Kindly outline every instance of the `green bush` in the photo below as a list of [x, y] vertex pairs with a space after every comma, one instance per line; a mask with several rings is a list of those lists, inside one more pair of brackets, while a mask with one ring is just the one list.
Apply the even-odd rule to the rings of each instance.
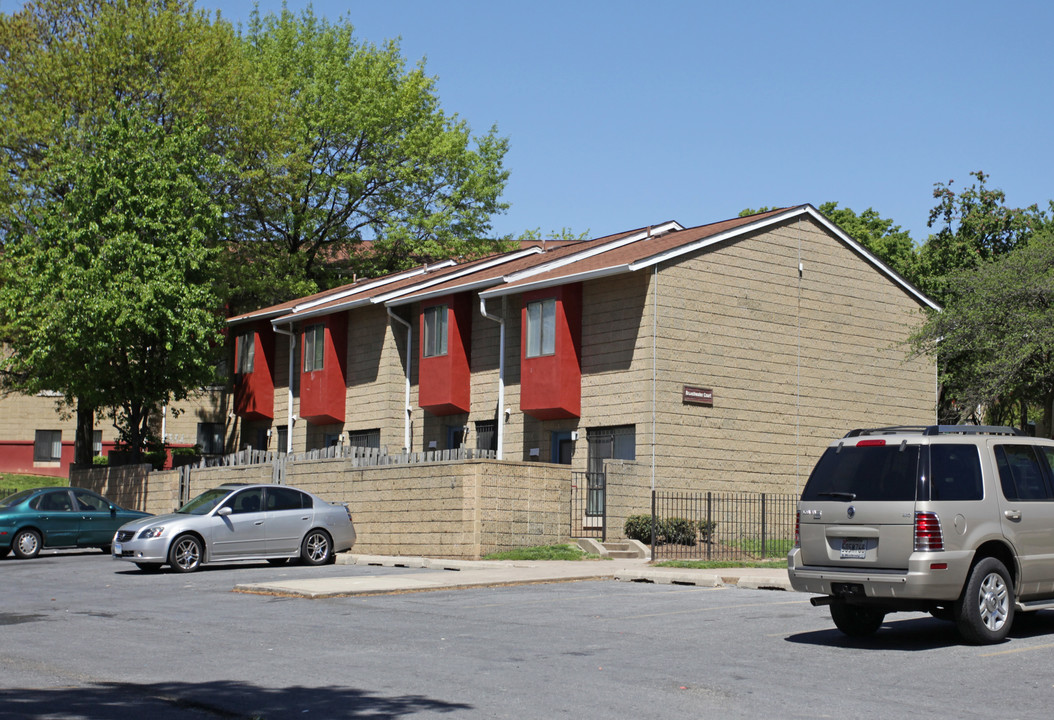
[[702, 520], [698, 522], [699, 542], [708, 543], [712, 541], [714, 532], [716, 528], [716, 521], [710, 520]]
[[[655, 518], [655, 545], [671, 544], [694, 545], [698, 542], [710, 542], [717, 522], [704, 520], [695, 522], [685, 518]], [[627, 538], [650, 544], [652, 540], [652, 515], [634, 515], [627, 518], [624, 527], [624, 531]]]
[[[624, 531], [627, 538], [647, 544], [651, 544], [652, 522], [652, 515], [634, 515], [627, 518], [624, 527]], [[657, 528], [657, 536], [659, 533]]]
[[667, 544], [695, 545], [697, 540], [697, 527], [696, 523], [685, 518], [677, 517], [666, 519], [664, 530], [664, 539]]
[[93, 466], [107, 466], [109, 463], [108, 457], [101, 455], [93, 456], [92, 461]]

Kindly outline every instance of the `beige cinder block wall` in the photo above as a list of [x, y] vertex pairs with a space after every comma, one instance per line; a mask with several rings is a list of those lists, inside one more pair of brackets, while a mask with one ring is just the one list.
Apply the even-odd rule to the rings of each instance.
[[[568, 539], [570, 491], [569, 471], [566, 466], [489, 461], [469, 461], [362, 468], [342, 459], [290, 463], [287, 467], [286, 484], [308, 490], [331, 502], [346, 502], [352, 511], [359, 538], [355, 550], [361, 553], [434, 556], [476, 559], [485, 554], [511, 548], [562, 542]], [[103, 492], [123, 506], [158, 514], [170, 512], [178, 505], [179, 471], [147, 472], [147, 466], [74, 471], [73, 484]], [[189, 470], [189, 493], [190, 497], [225, 482], [270, 483], [272, 475], [271, 464], [217, 468], [197, 468]]]
[[[658, 488], [717, 491], [798, 492], [827, 442], [854, 427], [930, 423], [935, 421], [936, 389], [933, 360], [908, 357], [903, 341], [922, 318], [919, 301], [809, 218], [805, 218], [685, 257], [652, 270], [586, 284], [584, 310], [582, 428], [633, 423], [636, 435], [636, 477], [650, 488], [652, 471]], [[713, 408], [681, 402], [685, 385], [713, 389]], [[580, 440], [575, 456], [576, 469], [585, 469], [585, 443]], [[643, 501], [639, 513], [651, 510]]]

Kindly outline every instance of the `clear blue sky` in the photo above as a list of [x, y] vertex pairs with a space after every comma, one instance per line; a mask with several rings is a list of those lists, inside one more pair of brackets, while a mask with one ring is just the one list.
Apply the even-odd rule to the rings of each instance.
[[[934, 182], [955, 179], [955, 188], [971, 184], [970, 171], [985, 170], [1013, 207], [1054, 200], [1054, 115], [1051, 98], [1054, 85], [1054, 2], [898, 2], [743, 2], [584, 0], [314, 1], [315, 13], [335, 21], [343, 16], [352, 22], [360, 39], [375, 42], [399, 37], [404, 57], [412, 64], [424, 58], [428, 74], [436, 77], [443, 109], [464, 118], [478, 135], [494, 125], [511, 142], [505, 165], [511, 173], [505, 195], [511, 210], [493, 220], [496, 234], [570, 229], [596, 236], [674, 219], [688, 227], [734, 217], [744, 208], [836, 201], [859, 212], [870, 206], [909, 231], [917, 242], [925, 241]], [[197, 0], [199, 8], [216, 9], [234, 23], [247, 20], [252, 4], [233, 0]], [[281, 10], [281, 0], [260, 0], [261, 12]], [[288, 7], [296, 12], [308, 3], [288, 0]]]

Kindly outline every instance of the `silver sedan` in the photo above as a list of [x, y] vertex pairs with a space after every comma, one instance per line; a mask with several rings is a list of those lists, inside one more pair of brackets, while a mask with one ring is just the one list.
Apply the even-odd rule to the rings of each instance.
[[347, 505], [328, 502], [310, 493], [286, 486], [225, 484], [202, 493], [172, 514], [143, 518], [121, 526], [112, 540], [113, 558], [134, 562], [143, 571], [156, 570], [166, 563], [179, 572], [192, 572], [203, 564], [242, 560], [266, 560], [277, 564], [298, 557], [306, 564], [318, 565], [333, 561], [334, 553], [351, 549], [356, 537], [351, 513]]

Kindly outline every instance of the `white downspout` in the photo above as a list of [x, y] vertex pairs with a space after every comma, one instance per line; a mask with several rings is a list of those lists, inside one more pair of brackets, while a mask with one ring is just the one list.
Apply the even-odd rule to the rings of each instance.
[[487, 313], [486, 298], [480, 297], [480, 310], [483, 317], [499, 323], [500, 328], [499, 347], [498, 409], [497, 426], [497, 446], [496, 455], [498, 460], [503, 460], [505, 412], [505, 362], [506, 328], [504, 316], [506, 309], [506, 298], [502, 296], [502, 316], [495, 316]]
[[385, 307], [390, 318], [405, 326], [407, 330], [405, 376], [404, 419], [404, 452], [410, 453], [411, 449], [411, 433], [410, 418], [412, 410], [410, 404], [411, 380], [412, 339], [413, 333], [411, 324], [394, 313], [390, 306]]
[[294, 421], [293, 404], [294, 396], [293, 392], [294, 380], [296, 341], [296, 334], [292, 329], [292, 323], [289, 330], [284, 330], [275, 325], [272, 326], [275, 332], [289, 337], [288, 367], [287, 432], [287, 442], [286, 453], [291, 455], [293, 444], [293, 433]]

